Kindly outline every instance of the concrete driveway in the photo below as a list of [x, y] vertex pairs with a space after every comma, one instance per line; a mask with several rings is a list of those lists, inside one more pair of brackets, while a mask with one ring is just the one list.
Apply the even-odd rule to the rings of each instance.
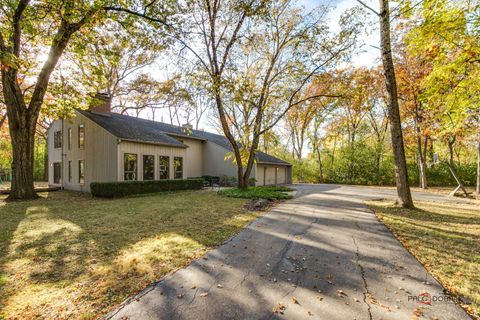
[[[296, 185], [297, 193], [295, 198], [278, 206], [251, 224], [237, 236], [199, 260], [161, 280], [134, 297], [107, 317], [113, 319], [354, 319], [460, 319], [470, 319], [466, 313], [453, 302], [434, 302], [430, 305], [417, 303], [418, 295], [425, 292], [434, 297], [444, 298], [443, 288], [426, 270], [391, 234], [362, 202], [366, 199], [394, 197], [394, 190], [365, 187], [334, 185]], [[422, 193], [415, 193], [413, 198], [434, 201], [446, 201], [445, 196]]]

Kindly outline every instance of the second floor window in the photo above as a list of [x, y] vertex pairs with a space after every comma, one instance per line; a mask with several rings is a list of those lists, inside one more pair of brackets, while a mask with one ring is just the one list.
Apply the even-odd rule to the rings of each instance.
[[62, 146], [62, 132], [60, 131], [55, 131], [54, 134], [54, 148], [61, 148]]
[[78, 128], [78, 146], [80, 149], [84, 149], [85, 141], [85, 128], [83, 124], [80, 124]]

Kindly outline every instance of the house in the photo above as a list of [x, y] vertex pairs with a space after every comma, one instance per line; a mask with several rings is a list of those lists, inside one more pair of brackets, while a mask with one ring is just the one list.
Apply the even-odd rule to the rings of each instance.
[[[97, 100], [102, 101], [88, 110], [76, 110], [74, 118], [55, 120], [48, 129], [48, 145], [49, 185], [62, 187], [69, 190], [90, 192], [90, 182], [104, 182], [134, 180], [184, 179], [191, 177], [199, 177], [204, 175], [237, 177], [237, 166], [227, 158], [232, 149], [226, 137], [216, 134], [192, 129], [191, 126], [177, 126], [110, 112], [110, 103], [108, 97], [97, 95]], [[256, 162], [250, 176], [256, 180], [256, 185], [291, 184], [292, 168], [290, 164], [282, 160], [262, 152], [256, 152]]]

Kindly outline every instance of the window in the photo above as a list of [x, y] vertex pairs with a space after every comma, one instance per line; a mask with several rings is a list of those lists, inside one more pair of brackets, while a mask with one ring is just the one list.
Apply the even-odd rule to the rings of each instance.
[[62, 132], [60, 131], [55, 131], [54, 134], [54, 148], [61, 148], [62, 146]]
[[159, 179], [163, 180], [164, 179], [169, 179], [169, 166], [170, 158], [167, 156], [159, 156]]
[[78, 163], [78, 175], [79, 173], [78, 180], [79, 184], [84, 184], [84, 177], [85, 179], [84, 172], [84, 160], [79, 160]]
[[143, 180], [154, 180], [154, 156], [152, 155], [143, 155]]
[[182, 179], [183, 177], [183, 158], [181, 157], [174, 157], [174, 178], [177, 179]]
[[80, 149], [84, 149], [85, 139], [85, 128], [83, 124], [80, 124], [78, 128], [78, 146]]
[[72, 161], [68, 161], [68, 181], [71, 182], [72, 178]]
[[54, 184], [60, 184], [61, 176], [61, 163], [57, 162], [55, 163], [53, 163], [53, 178]]
[[72, 132], [71, 128], [68, 128], [67, 134], [68, 150], [71, 150], [72, 133]]
[[137, 180], [137, 154], [124, 153], [124, 179], [125, 181], [132, 180]]

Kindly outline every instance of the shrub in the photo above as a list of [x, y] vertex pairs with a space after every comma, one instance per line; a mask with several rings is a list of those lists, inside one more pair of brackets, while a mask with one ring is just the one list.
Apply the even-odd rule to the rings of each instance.
[[250, 187], [244, 190], [236, 188], [225, 189], [218, 191], [219, 194], [224, 196], [236, 198], [255, 199], [266, 199], [270, 200], [281, 199], [290, 199], [293, 197], [285, 192], [291, 191], [291, 189], [286, 187], [280, 186], [263, 186], [261, 187]]
[[92, 195], [98, 197], [121, 197], [129, 195], [150, 193], [170, 191], [181, 190], [188, 190], [201, 189], [203, 186], [203, 179], [188, 179], [184, 180], [160, 180], [138, 181], [105, 182], [94, 182], [90, 184], [90, 187]]
[[220, 177], [219, 185], [222, 186], [228, 187], [232, 187], [237, 185], [237, 178], [232, 176], [222, 175], [224, 176]]

